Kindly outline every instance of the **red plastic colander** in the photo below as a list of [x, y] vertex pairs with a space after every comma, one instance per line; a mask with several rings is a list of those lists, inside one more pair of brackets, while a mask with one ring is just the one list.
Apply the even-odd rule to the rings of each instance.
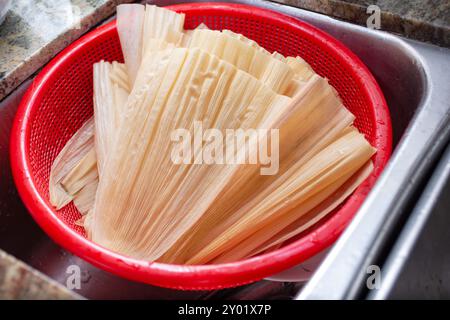
[[356, 116], [355, 124], [378, 151], [373, 158], [375, 169], [369, 178], [334, 212], [292, 241], [276, 251], [248, 259], [227, 264], [186, 266], [149, 262], [132, 259], [110, 251], [86, 239], [82, 229], [73, 223], [81, 216], [72, 204], [57, 212], [49, 202], [48, 186], [51, 164], [70, 137], [93, 113], [93, 77], [92, 65], [102, 59], [123, 61], [115, 21], [94, 30], [69, 46], [48, 64], [36, 78], [23, 99], [17, 113], [11, 136], [11, 161], [14, 178], [22, 199], [36, 221], [57, 243], [96, 266], [128, 279], [176, 289], [215, 289], [245, 284], [269, 276], [300, 263], [316, 254], [334, 242], [355, 214], [385, 165], [391, 152], [391, 128], [389, 112], [382, 93], [372, 75], [360, 60], [342, 44], [327, 34], [305, 23], [285, 15], [267, 10], [238, 4], [197, 3], [171, 6], [167, 8], [186, 14], [185, 29], [191, 29], [203, 22], [211, 29], [229, 29], [251, 38], [270, 51], [276, 50], [286, 56], [301, 56], [312, 66], [317, 73], [327, 78], [340, 94], [346, 107]]

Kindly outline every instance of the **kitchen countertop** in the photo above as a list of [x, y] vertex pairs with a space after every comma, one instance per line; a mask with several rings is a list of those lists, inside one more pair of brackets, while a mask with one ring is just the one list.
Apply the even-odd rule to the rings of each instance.
[[55, 300], [80, 299], [81, 297], [60, 285], [54, 281], [2, 251], [0, 249], [0, 299], [50, 299]]
[[409, 38], [432, 43], [444, 47], [450, 47], [450, 0], [411, 0], [407, 1], [397, 0], [271, 0], [271, 1], [297, 7], [316, 12], [325, 14], [339, 19], [366, 26], [367, 20], [371, 14], [366, 12], [368, 7], [375, 4], [380, 10], [380, 29], [386, 31], [401, 35]]
[[14, 0], [10, 9], [0, 27], [0, 100], [1, 100], [48, 61], [56, 54], [88, 30], [106, 18], [114, 13], [117, 4], [132, 1], [110, 0]]

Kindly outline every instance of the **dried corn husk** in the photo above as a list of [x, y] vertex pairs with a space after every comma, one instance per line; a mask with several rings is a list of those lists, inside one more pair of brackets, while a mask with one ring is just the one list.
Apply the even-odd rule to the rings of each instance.
[[94, 121], [92, 117], [78, 130], [66, 144], [54, 161], [51, 168], [49, 186], [50, 201], [58, 210], [72, 201], [77, 192], [83, 187], [84, 183], [76, 179], [70, 177], [76, 176], [82, 180], [86, 177], [91, 181], [90, 173], [92, 166], [92, 157], [96, 155], [92, 152], [94, 145]]
[[98, 179], [94, 179], [85, 185], [77, 194], [74, 198], [73, 201], [75, 206], [82, 215], [86, 215], [90, 210], [92, 210], [95, 199], [98, 183]]
[[145, 9], [143, 5], [137, 4], [129, 4], [125, 5], [121, 5], [117, 6], [117, 28], [127, 70], [131, 86], [134, 82], [142, 59], [143, 35], [143, 25], [145, 18]]
[[123, 65], [116, 62], [110, 63], [103, 61], [93, 65], [94, 79], [94, 107], [95, 129], [95, 143], [98, 167], [100, 173], [105, 160], [114, 144], [116, 139], [116, 133], [120, 125], [122, 115], [124, 114], [129, 92], [129, 81]]
[[[289, 99], [280, 97], [275, 99], [276, 95], [267, 88], [263, 88], [261, 83], [226, 62], [197, 49], [175, 49], [164, 53], [172, 56], [170, 59], [152, 59], [149, 69], [160, 69], [164, 76], [159, 87], [165, 100], [151, 99], [161, 105], [157, 107], [140, 104], [138, 108], [130, 104], [127, 110], [136, 110], [136, 118], [128, 117], [139, 129], [145, 117], [140, 114], [147, 114], [151, 109], [150, 116], [156, 110], [162, 113], [148, 118], [149, 122], [142, 124], [150, 129], [144, 129], [146, 136], [140, 135], [135, 137], [140, 141], [124, 141], [124, 145], [136, 145], [138, 150], [132, 150], [132, 161], [142, 161], [136, 164], [136, 173], [131, 174], [128, 168], [125, 178], [129, 178], [130, 182], [123, 180], [118, 183], [129, 183], [137, 178], [134, 183], [140, 186], [140, 181], [152, 179], [153, 183], [142, 187], [140, 192], [133, 193], [130, 187], [113, 185], [107, 182], [100, 182], [96, 205], [99, 210], [94, 212], [94, 225], [96, 226], [97, 213], [107, 212], [109, 206], [114, 206], [118, 221], [109, 221], [123, 225], [121, 210], [129, 212], [150, 212], [141, 219], [141, 230], [150, 236], [159, 236], [159, 238], [145, 244], [152, 246], [164, 245], [160, 243], [161, 235], [170, 234], [172, 239], [176, 240], [176, 236], [182, 231], [173, 232], [172, 227], [165, 228], [164, 223], [155, 227], [163, 229], [156, 232], [148, 228], [148, 221], [152, 221], [152, 212], [157, 212], [161, 221], [163, 216], [173, 222], [178, 220], [171, 214], [176, 211], [183, 212], [188, 202], [182, 190], [176, 192], [167, 186], [165, 181], [172, 181], [173, 188], [180, 187], [174, 177], [165, 175], [167, 171], [161, 169], [164, 164], [175, 169], [169, 172], [175, 171], [180, 179], [188, 180], [185, 175], [204, 176], [206, 167], [192, 166], [196, 169], [190, 172], [191, 166], [183, 167], [187, 172], [181, 172], [180, 168], [171, 164], [170, 153], [170, 145], [167, 141], [171, 131], [179, 126], [189, 128], [194, 120], [212, 119], [212, 127], [225, 128], [236, 126], [245, 127], [245, 123], [251, 124], [258, 115], [260, 121], [263, 115], [245, 110], [247, 105], [251, 111], [258, 107], [264, 110], [265, 103], [270, 110], [277, 110], [281, 109], [271, 104], [280, 105], [282, 100]], [[210, 74], [211, 81], [204, 82], [205, 87], [196, 91], [185, 90], [199, 81], [205, 73]], [[130, 97], [131, 102], [138, 96], [141, 103], [150, 100], [140, 95], [156, 94], [147, 90], [135, 90]], [[184, 224], [190, 225], [195, 222], [196, 215], [181, 215], [177, 218]], [[167, 195], [172, 190], [172, 201], [154, 201], [154, 197], [162, 192]], [[138, 210], [125, 206], [120, 197], [131, 199], [127, 203], [143, 206]], [[111, 169], [111, 178], [119, 172], [121, 164], [117, 162]], [[202, 197], [204, 193], [198, 185], [198, 191], [192, 197]], [[218, 109], [223, 105], [229, 113], [218, 114]], [[159, 120], [158, 132], [152, 132], [151, 127]], [[139, 145], [147, 145], [148, 150], [152, 150], [151, 154], [145, 155], [145, 149]], [[177, 64], [166, 68], [162, 62], [167, 60], [167, 64], [176, 62]], [[121, 192], [117, 195], [113, 190], [130, 190], [130, 193]], [[179, 75], [176, 84], [174, 78], [177, 74], [172, 70], [178, 70]], [[127, 149], [123, 151], [125, 158], [131, 151]], [[217, 85], [224, 89], [229, 85], [230, 90], [216, 89]], [[190, 184], [186, 183], [182, 186], [184, 191]], [[165, 237], [164, 246], [170, 245]], [[105, 199], [116, 199], [117, 203], [112, 202]], [[242, 123], [235, 119], [246, 119]], [[146, 201], [134, 199], [138, 196]], [[128, 219], [139, 220], [137, 216]], [[116, 234], [120, 235], [120, 225]], [[97, 233], [94, 227], [94, 240]], [[150, 88], [155, 86], [148, 85], [144, 88]], [[135, 234], [139, 237], [139, 232], [135, 230]], [[190, 178], [193, 184], [196, 179]], [[171, 207], [178, 206], [180, 210]], [[145, 75], [153, 72], [144, 72]], [[189, 222], [183, 219], [190, 218]], [[197, 101], [197, 105], [191, 101]], [[101, 188], [105, 185], [105, 191]], [[154, 76], [150, 81], [155, 80]]]
[[[258, 194], [254, 201], [249, 202], [240, 209], [243, 213], [241, 219], [234, 223], [218, 237], [193, 256], [187, 263], [194, 264], [209, 262], [225, 252], [230, 252], [240, 245], [246, 248], [237, 255], [245, 255], [269, 238], [273, 231], [277, 230], [277, 226], [286, 227], [298, 217], [312, 209], [323, 201], [338, 189], [353, 173], [353, 167], [361, 168], [375, 152], [360, 133], [352, 131], [334, 142], [320, 152], [303, 166], [300, 171], [290, 170], [285, 174], [289, 177], [273, 192], [269, 194], [265, 192]], [[289, 211], [297, 215], [285, 215]], [[245, 240], [252, 236], [250, 244]], [[297, 209], [292, 212], [293, 207]], [[299, 204], [303, 205], [299, 209]]]
[[[98, 174], [97, 165], [98, 157], [104, 157], [107, 150], [107, 145], [114, 143], [113, 136], [119, 124], [120, 115], [128, 97], [129, 86], [128, 79], [124, 65], [115, 62], [111, 64], [103, 61], [94, 65], [94, 111], [98, 117], [89, 119], [67, 143], [54, 161], [51, 169], [49, 185], [51, 203], [58, 209], [63, 207], [72, 201], [80, 212], [84, 215], [92, 207], [98, 182]], [[95, 131], [101, 133], [94, 135]]]
[[251, 256], [270, 249], [272, 250], [286, 241], [298, 235], [318, 222], [345, 200], [349, 196], [350, 196], [357, 187], [368, 178], [373, 169], [373, 165], [372, 161], [369, 161], [357, 172], [340, 187], [340, 188], [324, 201], [316, 207], [286, 227], [249, 254]]
[[184, 35], [183, 30], [185, 15], [181, 13], [176, 13], [172, 11], [152, 5], [145, 5], [145, 18], [143, 24], [143, 37], [142, 58], [146, 55], [148, 50], [155, 50], [151, 43], [148, 42], [153, 39], [160, 39], [168, 43], [176, 44], [181, 42]]
[[[237, 174], [227, 187], [222, 190], [221, 195], [208, 210], [197, 224], [173, 245], [171, 249], [162, 257], [161, 261], [182, 263], [184, 258], [201, 249], [204, 243], [211, 241], [229, 226], [223, 222], [226, 217], [230, 221], [238, 220], [237, 211], [242, 205], [264, 189], [270, 192], [288, 176], [283, 174], [294, 165], [300, 166], [310, 159], [319, 151], [339, 137], [354, 120], [354, 116], [344, 108], [325, 79], [321, 78], [316, 75], [310, 79], [308, 85], [304, 87], [302, 92], [295, 100], [297, 114], [291, 117], [280, 133], [280, 146], [284, 146], [285, 151], [280, 153], [280, 163], [279, 174], [274, 176], [262, 176], [256, 166], [251, 166], [247, 172]], [[302, 123], [302, 126], [297, 126], [297, 123]], [[279, 110], [274, 110], [275, 115]], [[217, 224], [217, 228], [211, 228]]]

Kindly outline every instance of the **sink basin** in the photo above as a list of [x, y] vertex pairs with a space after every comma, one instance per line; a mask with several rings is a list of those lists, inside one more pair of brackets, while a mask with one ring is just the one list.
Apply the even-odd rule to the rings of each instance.
[[449, 196], [450, 192], [450, 144], [440, 160], [432, 176], [409, 218], [395, 244], [382, 267], [384, 275], [380, 289], [369, 293], [368, 299], [450, 299], [450, 255], [448, 251], [448, 244], [450, 240], [450, 233], [448, 229], [450, 222], [450, 200]]
[[[252, 298], [267, 298], [272, 297], [291, 298], [302, 286], [273, 281], [307, 281], [320, 264], [319, 271], [313, 279], [306, 284], [305, 298], [320, 293], [332, 265], [340, 266], [337, 296], [346, 294], [352, 276], [358, 273], [361, 265], [376, 258], [389, 241], [392, 231], [404, 221], [405, 207], [427, 172], [448, 137], [447, 121], [449, 105], [444, 106], [444, 102], [450, 101], [450, 95], [438, 82], [449, 83], [450, 67], [449, 50], [398, 38], [385, 33], [370, 30], [300, 9], [259, 0], [233, 1], [258, 6], [280, 11], [315, 25], [343, 42], [366, 64], [374, 75], [384, 93], [391, 112], [395, 152], [387, 168], [349, 228], [330, 252], [287, 271], [260, 282], [241, 288], [210, 293], [178, 291], [154, 287], [127, 281], [100, 270], [57, 246], [37, 226], [22, 204], [17, 194], [10, 172], [8, 148], [9, 132], [14, 113], [23, 94], [32, 81], [25, 82], [0, 104], [0, 248], [10, 253], [64, 285], [68, 277], [67, 268], [72, 265], [78, 265], [82, 272], [81, 289], [75, 291], [88, 298], [127, 298], [190, 299], [234, 297], [253, 290]], [[182, 1], [153, 1], [159, 5], [175, 4]], [[438, 71], [441, 62], [444, 66]], [[353, 257], [349, 264], [348, 257]], [[347, 268], [344, 274], [343, 265]]]

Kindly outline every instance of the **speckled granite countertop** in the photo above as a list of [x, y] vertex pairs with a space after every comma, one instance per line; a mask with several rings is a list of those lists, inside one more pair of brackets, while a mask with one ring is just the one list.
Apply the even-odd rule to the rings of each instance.
[[0, 100], [2, 99], [21, 83], [47, 62], [58, 52], [92, 27], [114, 13], [117, 4], [125, 2], [131, 2], [131, 0], [46, 0], [14, 0], [11, 7], [6, 16], [4, 21], [0, 26]]
[[66, 299], [79, 299], [82, 298], [45, 276], [22, 263], [11, 256], [0, 250], [0, 299], [51, 299], [55, 300]]
[[380, 10], [380, 14], [381, 30], [398, 34], [409, 38], [432, 43], [445, 47], [450, 47], [450, 0], [410, 0], [406, 1], [400, 0], [271, 0], [271, 1], [289, 5], [328, 15], [336, 18], [365, 26], [368, 18], [367, 8], [372, 5], [376, 5]]

